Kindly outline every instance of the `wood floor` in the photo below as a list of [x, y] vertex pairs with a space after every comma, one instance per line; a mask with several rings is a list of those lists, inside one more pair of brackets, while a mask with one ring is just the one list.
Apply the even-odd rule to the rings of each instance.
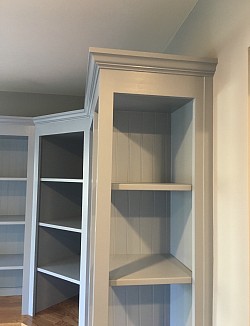
[[78, 326], [78, 298], [76, 297], [69, 299], [62, 303], [49, 308], [39, 313], [34, 317], [26, 316], [21, 316], [21, 296], [12, 296], [8, 297], [0, 297], [0, 325], [11, 326], [56, 326]]

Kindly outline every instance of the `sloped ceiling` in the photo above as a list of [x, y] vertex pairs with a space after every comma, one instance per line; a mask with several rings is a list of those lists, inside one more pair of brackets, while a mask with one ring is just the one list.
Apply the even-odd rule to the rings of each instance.
[[0, 0], [0, 91], [83, 96], [84, 92], [89, 47], [103, 47], [156, 52], [164, 52], [168, 43], [196, 4], [197, 0], [59, 0]]

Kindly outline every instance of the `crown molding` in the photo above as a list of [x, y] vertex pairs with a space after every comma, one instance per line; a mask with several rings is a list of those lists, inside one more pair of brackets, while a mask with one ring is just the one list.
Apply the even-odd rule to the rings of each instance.
[[64, 112], [53, 114], [46, 115], [33, 118], [35, 125], [39, 125], [57, 122], [64, 122], [73, 121], [77, 121], [80, 119], [88, 118], [85, 112], [85, 110], [81, 109], [78, 110], [76, 110]]
[[98, 78], [101, 69], [129, 71], [168, 74], [205, 77], [213, 76], [217, 63], [217, 59], [188, 57], [186, 56], [173, 55], [145, 52], [130, 51], [98, 48], [89, 48], [88, 72], [87, 75], [85, 103], [84, 106], [87, 114], [90, 115], [97, 98]]
[[25, 117], [9, 116], [0, 116], [0, 124], [8, 125], [6, 124], [13, 125], [17, 124], [19, 125], [28, 126], [32, 126], [34, 125], [33, 118], [29, 117]]

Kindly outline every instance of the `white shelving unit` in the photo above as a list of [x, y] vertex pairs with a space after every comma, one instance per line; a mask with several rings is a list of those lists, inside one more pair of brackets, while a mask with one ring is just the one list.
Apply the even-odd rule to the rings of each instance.
[[35, 142], [35, 154], [34, 201], [33, 212], [37, 217], [33, 225], [32, 259], [31, 264], [35, 272], [30, 283], [30, 291], [33, 295], [30, 304], [29, 314], [33, 315], [40, 311], [74, 296], [79, 296], [79, 325], [83, 325], [85, 317], [85, 295], [87, 247], [87, 236], [88, 222], [87, 218], [88, 206], [89, 134], [90, 127], [89, 120], [81, 110], [35, 118], [36, 133]]
[[22, 295], [22, 303], [24, 311], [28, 300], [27, 285], [27, 278], [29, 278], [29, 267], [27, 262], [29, 261], [29, 253], [26, 249], [29, 244], [29, 230], [31, 218], [31, 196], [30, 198], [32, 180], [33, 138], [33, 134], [34, 128], [32, 119], [27, 118], [5, 117], [0, 117], [0, 124], [1, 133], [0, 138], [0, 296], [18, 295]]
[[91, 212], [89, 271], [89, 293], [87, 326], [126, 326], [130, 325], [157, 326], [167, 325], [174, 326], [209, 326], [212, 322], [212, 144], [212, 78], [216, 65], [216, 61], [149, 53], [102, 49], [91, 49], [89, 59], [87, 89], [85, 100], [85, 108], [93, 119], [93, 140]]

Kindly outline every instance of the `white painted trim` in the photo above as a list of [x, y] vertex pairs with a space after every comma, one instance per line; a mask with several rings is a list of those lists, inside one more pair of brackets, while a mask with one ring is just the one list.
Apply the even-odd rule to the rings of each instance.
[[7, 116], [0, 116], [0, 124], [5, 124], [3, 125], [10, 124], [15, 124], [27, 126], [32, 126], [34, 125], [33, 118], [29, 117], [26, 118], [26, 117]]
[[52, 122], [56, 122], [69, 121], [81, 119], [86, 118], [85, 110], [81, 109], [80, 110], [76, 110], [64, 112], [53, 114], [37, 117], [33, 118], [35, 125], [51, 123]]
[[154, 53], [118, 50], [113, 50], [97, 48], [90, 48], [89, 61], [90, 59], [89, 67], [92, 69], [88, 72], [95, 72], [96, 68], [92, 68], [93, 64], [100, 68], [120, 70], [125, 70], [154, 73], [165, 73], [198, 76], [211, 76], [214, 74], [217, 62], [217, 59], [210, 59], [189, 57], [183, 56]]

